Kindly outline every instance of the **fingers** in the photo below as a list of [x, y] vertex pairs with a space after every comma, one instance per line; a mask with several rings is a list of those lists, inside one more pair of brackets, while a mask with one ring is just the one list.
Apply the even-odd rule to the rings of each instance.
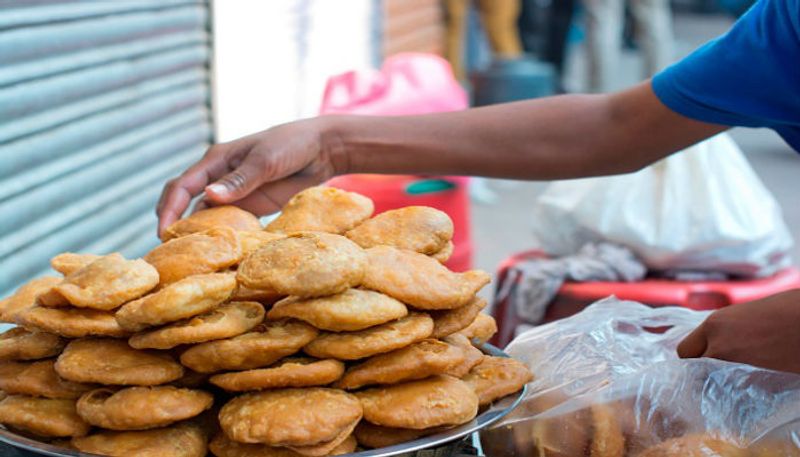
[[677, 347], [677, 353], [680, 358], [695, 358], [702, 357], [707, 348], [706, 326], [704, 322], [688, 335], [684, 339]]
[[263, 215], [274, 213], [280, 210], [291, 197], [305, 188], [320, 184], [314, 177], [302, 175], [297, 175], [286, 179], [274, 182], [263, 184], [245, 197], [232, 203], [237, 206], [254, 214]]
[[227, 203], [232, 203], [245, 198], [263, 183], [267, 174], [267, 170], [266, 159], [264, 155], [252, 153], [244, 157], [243, 161], [233, 170], [204, 188], [209, 199], [216, 203], [222, 204]]
[[228, 172], [230, 168], [229, 164], [230, 158], [238, 155], [235, 143], [213, 145], [203, 158], [188, 169], [179, 177], [169, 181], [164, 188], [156, 208], [156, 212], [159, 218], [159, 236], [163, 233], [164, 229], [180, 218], [189, 205], [193, 197], [201, 193], [205, 187], [210, 182]]

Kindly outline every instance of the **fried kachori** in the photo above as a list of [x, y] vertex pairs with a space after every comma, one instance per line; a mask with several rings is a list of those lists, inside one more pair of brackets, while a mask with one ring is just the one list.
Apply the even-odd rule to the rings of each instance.
[[167, 383], [181, 378], [184, 372], [183, 367], [168, 354], [159, 352], [133, 349], [123, 340], [100, 338], [72, 340], [66, 347], [55, 363], [56, 372], [63, 378], [71, 381], [109, 385], [151, 386]]
[[511, 358], [505, 357], [499, 357], [485, 356], [479, 364], [472, 368], [468, 374], [462, 378], [477, 394], [481, 406], [489, 404], [498, 399], [515, 392], [519, 391], [522, 387], [533, 379], [533, 375], [525, 365]]
[[390, 352], [374, 356], [357, 365], [348, 368], [344, 376], [334, 386], [351, 391], [364, 386], [378, 384], [393, 384], [405, 381], [420, 379], [437, 374], [445, 373], [464, 363], [465, 359], [464, 352], [459, 348], [434, 339], [427, 339]]
[[355, 228], [347, 232], [346, 236], [364, 248], [386, 245], [430, 255], [442, 250], [453, 237], [454, 227], [451, 219], [446, 213], [430, 207], [420, 206], [410, 206], [402, 208], [386, 211], [362, 223]]
[[159, 282], [159, 273], [153, 266], [141, 259], [127, 260], [119, 254], [115, 253], [98, 258], [84, 267], [74, 271], [64, 278], [62, 282], [52, 288], [74, 306], [105, 311], [112, 310], [127, 302], [140, 297], [157, 286]]
[[33, 332], [20, 327], [14, 327], [0, 334], [0, 361], [21, 360], [36, 360], [55, 356], [60, 354], [66, 344], [66, 340], [58, 335], [52, 333], [33, 331]]
[[227, 338], [243, 334], [263, 321], [265, 313], [262, 304], [255, 302], [238, 301], [224, 304], [206, 313], [153, 330], [133, 335], [128, 341], [133, 348], [140, 349], [169, 349], [184, 344], [191, 344]]
[[344, 364], [338, 360], [330, 359], [321, 360], [301, 357], [291, 357], [283, 359], [277, 363], [265, 368], [220, 374], [212, 376], [209, 382], [227, 391], [238, 392], [293, 387], [325, 386], [341, 378], [345, 370]]
[[0, 389], [10, 395], [22, 395], [55, 399], [76, 399], [93, 388], [93, 386], [64, 380], [57, 374], [54, 368], [55, 359], [48, 359], [29, 362], [0, 362]]
[[54, 308], [39, 306], [35, 306], [29, 309], [19, 313], [16, 317], [17, 324], [31, 331], [52, 333], [67, 338], [80, 338], [90, 336], [98, 336], [122, 338], [130, 336], [130, 332], [122, 328], [112, 312], [98, 310], [87, 308], [76, 308], [72, 307]]
[[54, 399], [14, 395], [9, 395], [0, 402], [0, 424], [8, 426], [28, 432], [41, 437], [55, 438], [62, 437], [74, 437], [86, 435], [89, 431], [90, 425], [81, 419], [76, 411], [75, 400], [67, 399]]
[[246, 370], [268, 366], [284, 357], [294, 354], [314, 339], [318, 334], [318, 330], [302, 321], [285, 321], [267, 322], [257, 326], [251, 331], [232, 338], [202, 343], [191, 347], [181, 354], [180, 359], [182, 364], [195, 371], [202, 373], [210, 373], [229, 370]]
[[100, 431], [84, 437], [73, 438], [72, 445], [81, 452], [104, 455], [112, 457], [205, 457], [207, 453], [207, 437], [201, 426], [190, 422], [187, 422], [164, 428], [141, 431]]
[[144, 256], [144, 260], [156, 268], [160, 276], [160, 286], [165, 286], [190, 276], [218, 272], [236, 264], [241, 260], [242, 252], [237, 232], [231, 228], [223, 227], [216, 227], [211, 229], [170, 240], [156, 247]]
[[334, 358], [342, 360], [355, 360], [364, 358], [398, 349], [429, 337], [433, 329], [433, 321], [427, 314], [419, 313], [412, 313], [403, 318], [363, 330], [355, 332], [323, 332], [303, 349], [306, 353], [316, 358]]
[[330, 296], [313, 298], [288, 297], [276, 303], [267, 314], [269, 319], [295, 318], [306, 322], [319, 329], [336, 332], [361, 330], [395, 320], [406, 316], [409, 312], [404, 304], [386, 295], [374, 291], [358, 289], [349, 289], [344, 292]]
[[237, 285], [234, 273], [214, 273], [191, 276], [171, 284], [156, 292], [122, 306], [115, 314], [116, 319], [121, 327], [130, 331], [140, 331], [146, 328], [166, 324], [202, 314], [216, 307], [228, 299], [236, 289]]
[[181, 388], [170, 386], [157, 386], [153, 387], [132, 387], [120, 389], [101, 388], [90, 391], [81, 396], [77, 403], [77, 413], [89, 424], [106, 429], [122, 431], [133, 430], [143, 430], [167, 426], [173, 423], [194, 417], [211, 407], [214, 399], [210, 393], [201, 390]]
[[467, 304], [461, 307], [450, 310], [431, 311], [430, 314], [434, 322], [434, 329], [432, 335], [433, 338], [441, 338], [462, 330], [470, 325], [475, 319], [482, 309], [484, 309], [487, 303], [483, 298], [475, 297]]
[[365, 196], [331, 187], [318, 186], [306, 189], [293, 196], [284, 207], [280, 215], [266, 226], [266, 231], [287, 234], [300, 231], [313, 231], [343, 234], [352, 229], [370, 217], [374, 210], [374, 203]]
[[162, 235], [162, 239], [166, 241], [199, 232], [218, 227], [227, 227], [240, 231], [261, 231], [261, 225], [258, 219], [255, 215], [235, 206], [225, 205], [204, 209], [196, 212], [186, 217], [175, 222], [166, 228]]
[[10, 323], [14, 323], [17, 314], [34, 306], [38, 297], [42, 294], [49, 292], [55, 286], [62, 282], [61, 278], [47, 276], [32, 280], [21, 286], [10, 296], [0, 301], [0, 321]]
[[436, 260], [416, 252], [385, 246], [377, 246], [366, 250], [368, 265], [362, 283], [364, 287], [384, 293], [418, 309], [427, 310], [453, 309], [467, 305], [479, 290], [490, 281], [490, 276], [483, 271], [475, 270], [459, 273], [452, 272]]
[[327, 233], [306, 232], [292, 234], [284, 238], [269, 243], [248, 257], [241, 263], [237, 272], [237, 278], [244, 286], [255, 289], [273, 291], [280, 294], [304, 297], [324, 296], [342, 292], [361, 283], [366, 266], [366, 255], [360, 247], [345, 237]]
[[244, 443], [259, 443], [274, 446], [310, 446], [329, 442], [340, 437], [342, 432], [354, 426], [362, 418], [362, 405], [356, 397], [340, 390], [325, 388], [313, 387], [300, 389], [296, 388], [272, 390], [246, 394], [236, 397], [221, 408], [219, 415], [220, 425], [227, 436], [236, 441]]
[[471, 420], [477, 415], [480, 400], [468, 384], [458, 379], [447, 375], [436, 375], [422, 380], [369, 389], [355, 393], [363, 407], [365, 420], [377, 425], [396, 428], [419, 429], [463, 424]]

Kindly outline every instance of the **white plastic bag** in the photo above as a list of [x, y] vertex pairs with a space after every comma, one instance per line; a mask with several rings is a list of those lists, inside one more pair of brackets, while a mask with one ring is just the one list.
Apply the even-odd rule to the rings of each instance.
[[711, 359], [678, 359], [675, 348], [682, 338], [703, 321], [708, 314], [677, 307], [651, 308], [634, 302], [620, 301], [612, 297], [592, 305], [573, 317], [534, 328], [522, 334], [509, 344], [505, 351], [530, 367], [535, 376], [521, 405], [497, 425], [480, 435], [486, 455], [510, 457], [685, 457], [689, 456], [720, 457], [800, 457], [800, 375], [761, 369], [746, 365]]
[[721, 134], [633, 174], [555, 182], [548, 187], [534, 205], [534, 234], [543, 250], [554, 255], [572, 254], [588, 242], [607, 241], [629, 247], [652, 271], [718, 272], [745, 277], [761, 277], [770, 275], [790, 264], [789, 251], [793, 242], [784, 222], [778, 204], [753, 171], [740, 149], [727, 134]]

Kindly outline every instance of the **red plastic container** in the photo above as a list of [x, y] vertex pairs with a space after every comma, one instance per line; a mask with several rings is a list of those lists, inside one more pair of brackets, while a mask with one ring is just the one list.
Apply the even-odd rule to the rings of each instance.
[[[636, 283], [613, 282], [567, 282], [562, 286], [545, 315], [545, 322], [549, 322], [575, 314], [593, 302], [612, 295], [623, 300], [632, 300], [652, 306], [679, 306], [697, 310], [714, 310], [738, 303], [755, 300], [784, 291], [800, 287], [800, 271], [796, 268], [787, 268], [770, 277], [750, 280], [712, 281], [683, 282], [660, 279], [647, 279]], [[499, 331], [492, 341], [502, 347], [513, 338], [516, 327], [523, 322], [506, 300], [499, 300], [496, 296], [493, 312], [498, 322]], [[528, 259], [548, 257], [542, 251], [527, 251], [510, 257], [503, 261], [498, 271], [496, 291], [500, 290], [505, 281], [511, 280], [508, 276], [508, 269], [518, 262]]]
[[[472, 267], [473, 246], [470, 222], [470, 207], [468, 191], [469, 177], [427, 177], [396, 175], [392, 176], [370, 175], [346, 175], [334, 178], [327, 183], [331, 186], [369, 196], [375, 202], [375, 215], [388, 210], [412, 205], [429, 206], [447, 213], [453, 221], [455, 230], [453, 239], [454, 253], [446, 264], [453, 271], [464, 271]], [[428, 188], [428, 191], [415, 190], [420, 188]]]

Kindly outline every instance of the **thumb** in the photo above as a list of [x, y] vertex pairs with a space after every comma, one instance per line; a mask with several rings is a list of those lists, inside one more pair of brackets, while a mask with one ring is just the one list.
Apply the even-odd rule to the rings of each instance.
[[677, 353], [680, 358], [695, 358], [702, 357], [707, 348], [707, 340], [705, 330], [705, 323], [704, 322], [683, 339], [677, 348]]
[[206, 196], [215, 203], [231, 203], [242, 199], [259, 187], [265, 181], [266, 168], [263, 162], [264, 160], [262, 155], [251, 153], [247, 154], [241, 164], [231, 172], [206, 187], [205, 190]]

